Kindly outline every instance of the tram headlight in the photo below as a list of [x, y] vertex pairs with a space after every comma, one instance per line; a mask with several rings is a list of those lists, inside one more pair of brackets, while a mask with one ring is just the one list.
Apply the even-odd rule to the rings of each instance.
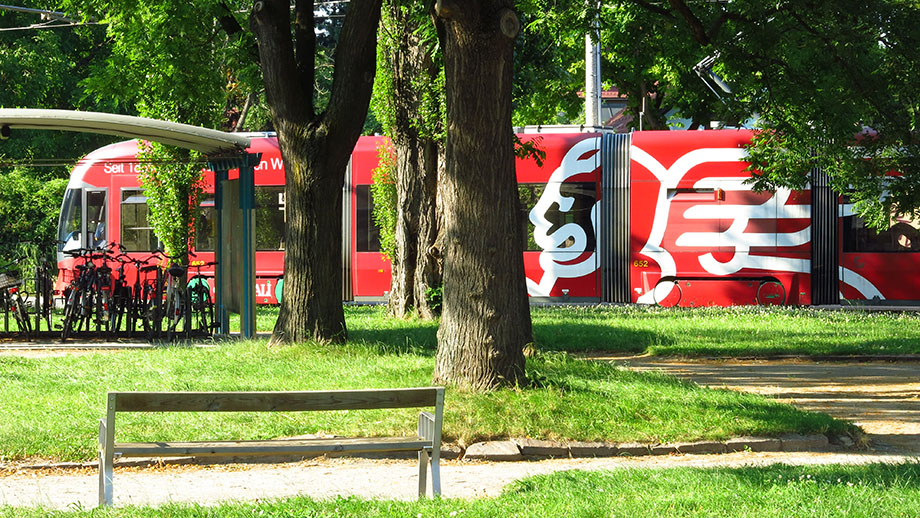
[[5, 140], [9, 139], [11, 135], [11, 129], [9, 125], [7, 124], [3, 124], [0, 128], [0, 139]]

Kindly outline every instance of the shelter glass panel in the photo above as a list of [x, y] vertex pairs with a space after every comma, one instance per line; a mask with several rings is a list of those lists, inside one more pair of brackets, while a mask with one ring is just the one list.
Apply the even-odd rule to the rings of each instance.
[[198, 216], [195, 222], [195, 250], [206, 251], [214, 251], [217, 239], [217, 212], [215, 206], [215, 197], [214, 193], [203, 193]]

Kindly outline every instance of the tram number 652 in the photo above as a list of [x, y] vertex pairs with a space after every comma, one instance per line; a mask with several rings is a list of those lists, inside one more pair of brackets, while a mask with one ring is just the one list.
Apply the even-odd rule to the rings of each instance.
[[634, 260], [632, 264], [634, 266], [632, 267], [641, 268], [646, 268], [650, 265], [648, 260]]

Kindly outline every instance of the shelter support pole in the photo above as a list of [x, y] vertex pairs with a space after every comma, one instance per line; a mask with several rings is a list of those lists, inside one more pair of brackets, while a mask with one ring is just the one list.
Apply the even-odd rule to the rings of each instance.
[[[255, 218], [254, 171], [261, 158], [260, 153], [243, 153], [238, 156], [209, 159], [209, 166], [215, 173], [215, 207], [217, 211], [217, 237], [215, 247], [216, 320], [219, 334], [230, 334], [228, 312], [239, 312], [241, 316], [241, 335], [245, 338], [255, 337]], [[230, 180], [229, 173], [231, 169], [239, 169], [238, 180]]]
[[[241, 249], [243, 254], [242, 261], [242, 278], [243, 276], [241, 307], [241, 335], [245, 338], [253, 338], [256, 333], [255, 304], [255, 225], [254, 218], [255, 214], [254, 175], [254, 166], [258, 161], [245, 160], [245, 164], [240, 167], [239, 197], [242, 214], [242, 235], [243, 245]], [[246, 155], [250, 157], [254, 155]]]
[[217, 326], [217, 334], [229, 335], [229, 320], [225, 302], [224, 286], [229, 269], [224, 260], [223, 253], [224, 242], [223, 213], [224, 208], [222, 188], [228, 177], [228, 172], [226, 168], [220, 169], [211, 165], [215, 172], [215, 198], [216, 222], [215, 267], [215, 318]]

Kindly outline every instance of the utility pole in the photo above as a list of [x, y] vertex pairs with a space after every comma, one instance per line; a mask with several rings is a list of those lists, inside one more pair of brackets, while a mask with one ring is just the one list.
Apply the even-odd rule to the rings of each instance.
[[585, 38], [586, 79], [585, 92], [585, 104], [586, 126], [599, 126], [604, 122], [600, 120], [601, 90], [600, 36], [599, 25], [599, 21], [595, 21], [594, 25], [594, 29], [588, 32]]

